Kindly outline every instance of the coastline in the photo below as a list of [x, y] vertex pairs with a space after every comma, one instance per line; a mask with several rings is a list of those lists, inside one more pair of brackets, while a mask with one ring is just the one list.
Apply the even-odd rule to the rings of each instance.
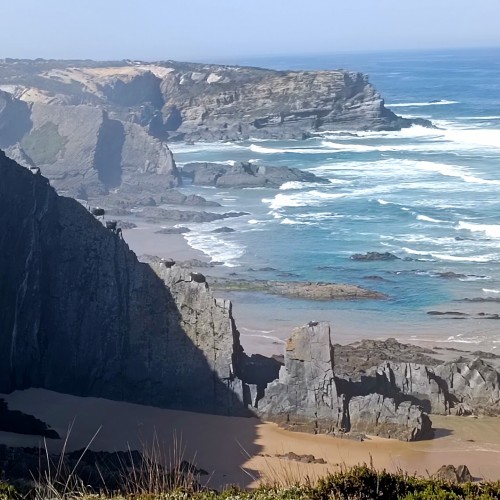
[[[86, 448], [95, 432], [100, 429], [89, 448], [96, 451], [143, 450], [156, 439], [161, 448], [167, 466], [172, 459], [173, 447], [182, 452], [182, 457], [209, 472], [209, 486], [219, 488], [233, 483], [248, 487], [257, 487], [261, 479], [283, 479], [285, 474], [290, 479], [316, 478], [339, 469], [362, 463], [373, 463], [374, 467], [395, 472], [401, 470], [423, 476], [434, 473], [443, 464], [459, 465], [465, 463], [470, 469], [473, 476], [493, 480], [500, 479], [500, 472], [497, 466], [500, 449], [500, 420], [486, 417], [478, 418], [432, 416], [437, 432], [435, 439], [409, 443], [370, 436], [362, 442], [322, 435], [305, 434], [281, 429], [275, 424], [261, 421], [255, 418], [228, 417], [164, 409], [96, 398], [85, 398], [61, 394], [40, 389], [29, 389], [4, 396], [10, 408], [30, 413], [44, 421], [60, 433], [62, 440], [46, 440], [49, 451], [59, 451], [69, 426], [73, 427], [68, 436], [67, 451]], [[23, 446], [44, 446], [41, 437], [0, 433], [0, 444]], [[311, 454], [317, 459], [322, 458], [327, 464], [304, 463], [276, 457], [290, 452], [300, 455]]]
[[139, 218], [127, 219], [138, 226], [132, 229], [123, 229], [123, 238], [130, 248], [139, 257], [142, 255], [154, 255], [163, 258], [171, 258], [176, 261], [182, 261], [196, 259], [206, 262], [209, 261], [208, 257], [202, 252], [191, 247], [182, 234], [162, 234], [156, 232], [165, 227], [174, 227], [174, 224], [162, 224], [162, 225], [147, 223]]
[[[346, 344], [365, 338], [382, 340], [393, 336], [400, 342], [429, 347], [435, 346], [468, 351], [480, 350], [495, 353], [498, 344], [490, 339], [482, 340], [481, 335], [482, 330], [491, 327], [491, 319], [458, 320], [442, 317], [431, 317], [421, 310], [419, 318], [400, 313], [388, 319], [387, 314], [369, 307], [371, 299], [365, 301], [366, 309], [350, 310], [348, 301], [335, 308], [328, 307], [327, 302], [289, 298], [261, 292], [237, 291], [226, 291], [215, 289], [214, 296], [232, 300], [234, 317], [241, 336], [241, 342], [247, 354], [282, 355], [284, 345], [293, 329], [310, 321], [327, 321], [332, 325], [335, 343]], [[139, 256], [147, 254], [180, 262], [194, 259], [209, 264], [211, 258], [201, 251], [191, 247], [183, 234], [156, 234], [163, 227], [174, 227], [174, 224], [149, 224], [138, 217], [126, 219], [137, 224], [136, 228], [123, 230], [123, 236], [130, 248]], [[217, 265], [199, 270], [208, 276], [231, 278], [235, 268]], [[473, 309], [475, 304], [462, 304], [461, 309]], [[452, 304], [443, 304], [444, 309], [457, 306]], [[465, 340], [464, 336], [478, 340]]]

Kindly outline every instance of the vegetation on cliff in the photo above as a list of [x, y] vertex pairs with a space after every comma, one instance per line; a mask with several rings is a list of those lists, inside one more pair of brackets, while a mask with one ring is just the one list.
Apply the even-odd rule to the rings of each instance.
[[[432, 478], [422, 478], [405, 474], [401, 472], [396, 474], [377, 470], [366, 465], [361, 465], [325, 476], [314, 484], [306, 478], [301, 482], [290, 482], [290, 478], [285, 477], [273, 484], [264, 484], [255, 490], [241, 490], [232, 486], [221, 492], [192, 486], [183, 480], [173, 487], [164, 489], [153, 487], [149, 490], [140, 483], [135, 484], [131, 478], [124, 477], [124, 491], [92, 493], [84, 488], [74, 491], [67, 491], [63, 494], [59, 493], [55, 487], [51, 492], [51, 498], [60, 499], [78, 498], [91, 500], [140, 500], [173, 499], [242, 500], [277, 500], [308, 499], [315, 500], [338, 499], [349, 499], [358, 500], [382, 498], [387, 499], [406, 499], [410, 500], [425, 499], [480, 499], [484, 500], [500, 498], [500, 482], [470, 482], [459, 484]], [[6, 483], [0, 483], [0, 500], [18, 500], [29, 497], [43, 498], [42, 490], [35, 488], [28, 492], [22, 493]]]

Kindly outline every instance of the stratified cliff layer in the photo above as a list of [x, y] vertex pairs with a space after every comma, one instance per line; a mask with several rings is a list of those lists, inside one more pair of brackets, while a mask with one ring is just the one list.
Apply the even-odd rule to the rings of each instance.
[[259, 414], [288, 428], [319, 433], [327, 432], [340, 433], [349, 432], [373, 434], [405, 440], [427, 439], [432, 436], [431, 422], [427, 414], [500, 416], [500, 356], [491, 353], [458, 351], [451, 349], [429, 349], [400, 343], [393, 339], [383, 341], [365, 340], [348, 345], [333, 344], [329, 324], [312, 322], [305, 326], [295, 329], [286, 346], [283, 365], [277, 379], [270, 382], [260, 394], [254, 394], [253, 404]]
[[75, 200], [58, 196], [43, 176], [21, 167], [0, 152], [0, 393], [31, 387], [40, 387], [78, 395], [91, 395], [168, 407], [228, 414], [247, 413], [240, 401], [241, 385], [233, 391], [234, 379], [232, 365], [233, 350], [239, 352], [239, 336], [232, 319], [230, 302], [214, 300], [205, 283], [193, 280], [190, 272], [166, 268], [162, 262], [141, 263], [117, 233], [107, 229]]
[[172, 62], [145, 63], [129, 61], [113, 62], [0, 60], [0, 147], [22, 164], [37, 164], [60, 192], [83, 198], [104, 194], [116, 189], [138, 191], [142, 182], [159, 190], [178, 185], [182, 182], [165, 141], [239, 140], [251, 137], [272, 138], [301, 138], [313, 132], [325, 130], [391, 130], [410, 126], [414, 121], [399, 117], [384, 107], [383, 100], [363, 74], [345, 71], [275, 71], [257, 68]]

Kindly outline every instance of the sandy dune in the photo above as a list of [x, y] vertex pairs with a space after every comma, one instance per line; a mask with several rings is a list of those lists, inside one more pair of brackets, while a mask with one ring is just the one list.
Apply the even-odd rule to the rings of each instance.
[[[500, 479], [500, 419], [489, 418], [475, 419], [455, 417], [434, 417], [433, 422], [438, 430], [436, 440], [416, 443], [405, 443], [373, 437], [363, 442], [284, 431], [271, 423], [262, 422], [257, 419], [217, 416], [149, 407], [95, 398], [86, 398], [64, 395], [40, 389], [30, 389], [5, 396], [10, 408], [33, 414], [53, 427], [63, 436], [72, 423], [73, 428], [69, 437], [69, 449], [79, 449], [85, 447], [96, 431], [100, 429], [91, 446], [93, 450], [108, 450], [145, 449], [156, 434], [161, 445], [166, 462], [172, 462], [176, 449], [183, 448], [183, 457], [210, 472], [209, 484], [215, 487], [236, 483], [245, 486], [255, 486], [261, 478], [301, 479], [308, 475], [314, 477], [342, 466], [372, 461], [377, 468], [400, 469], [424, 475], [435, 472], [441, 465], [467, 463], [473, 475], [491, 479]], [[36, 446], [43, 444], [39, 437], [0, 433], [0, 443], [11, 445]], [[299, 454], [312, 454], [327, 461], [327, 465], [309, 465], [274, 457], [288, 452]], [[49, 441], [50, 450], [57, 451], [61, 445], [61, 441]], [[174, 445], [175, 440], [182, 446]]]

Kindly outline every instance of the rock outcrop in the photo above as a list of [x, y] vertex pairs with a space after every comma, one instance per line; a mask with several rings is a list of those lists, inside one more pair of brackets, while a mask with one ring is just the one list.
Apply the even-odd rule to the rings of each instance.
[[466, 465], [459, 465], [457, 468], [453, 465], [443, 465], [434, 475], [433, 477], [439, 480], [444, 481], [450, 483], [457, 483], [472, 482], [474, 479]]
[[327, 179], [321, 178], [309, 172], [294, 168], [290, 168], [285, 166], [273, 167], [265, 166], [247, 162], [240, 162], [233, 165], [229, 165], [217, 163], [189, 163], [184, 166], [181, 171], [182, 176], [190, 178], [194, 185], [207, 186], [213, 186], [221, 188], [236, 188], [259, 187], [278, 188], [283, 184], [287, 182], [308, 182], [326, 184], [331, 182]]
[[448, 415], [500, 415], [500, 356], [486, 353], [468, 353], [464, 351], [445, 351], [426, 349], [410, 345], [401, 344], [392, 338], [385, 341], [364, 340], [354, 344], [344, 346], [336, 345], [334, 349], [335, 355], [334, 361], [340, 376], [348, 379], [369, 391], [374, 390], [389, 397], [412, 402], [420, 406], [428, 413]]
[[107, 229], [75, 200], [58, 196], [43, 176], [19, 166], [0, 153], [0, 393], [31, 387], [40, 387], [77, 395], [90, 395], [166, 407], [229, 414], [246, 414], [241, 383], [235, 381], [233, 363], [238, 360], [232, 353], [239, 353], [239, 336], [232, 318], [230, 301], [215, 300], [205, 284], [193, 279], [189, 272], [176, 266], [169, 269], [160, 261], [140, 262], [116, 232]]
[[275, 71], [257, 68], [172, 62], [144, 63], [133, 61], [103, 62], [86, 61], [0, 60], [0, 146], [22, 163], [33, 163], [42, 169], [59, 192], [86, 200], [121, 188], [130, 193], [158, 193], [167, 188], [180, 185], [181, 180], [166, 141], [224, 140], [229, 141], [253, 138], [301, 138], [317, 131], [345, 129], [356, 130], [391, 130], [411, 126], [414, 121], [399, 117], [384, 107], [383, 100], [363, 74], [345, 71]]
[[406, 401], [398, 401], [361, 384], [339, 375], [335, 363], [335, 348], [331, 342], [329, 324], [312, 322], [308, 325], [294, 330], [286, 346], [284, 364], [280, 371], [279, 378], [268, 385], [262, 398], [254, 402], [259, 414], [288, 428], [317, 433], [367, 433], [409, 441], [431, 438], [433, 434], [429, 417], [418, 407]]
[[215, 290], [236, 291], [248, 291], [263, 292], [293, 298], [297, 298], [322, 301], [333, 300], [358, 300], [371, 299], [380, 300], [388, 298], [382, 293], [355, 285], [339, 283], [311, 282], [289, 281], [257, 280], [250, 280], [233, 278], [211, 277], [209, 279], [211, 285]]

